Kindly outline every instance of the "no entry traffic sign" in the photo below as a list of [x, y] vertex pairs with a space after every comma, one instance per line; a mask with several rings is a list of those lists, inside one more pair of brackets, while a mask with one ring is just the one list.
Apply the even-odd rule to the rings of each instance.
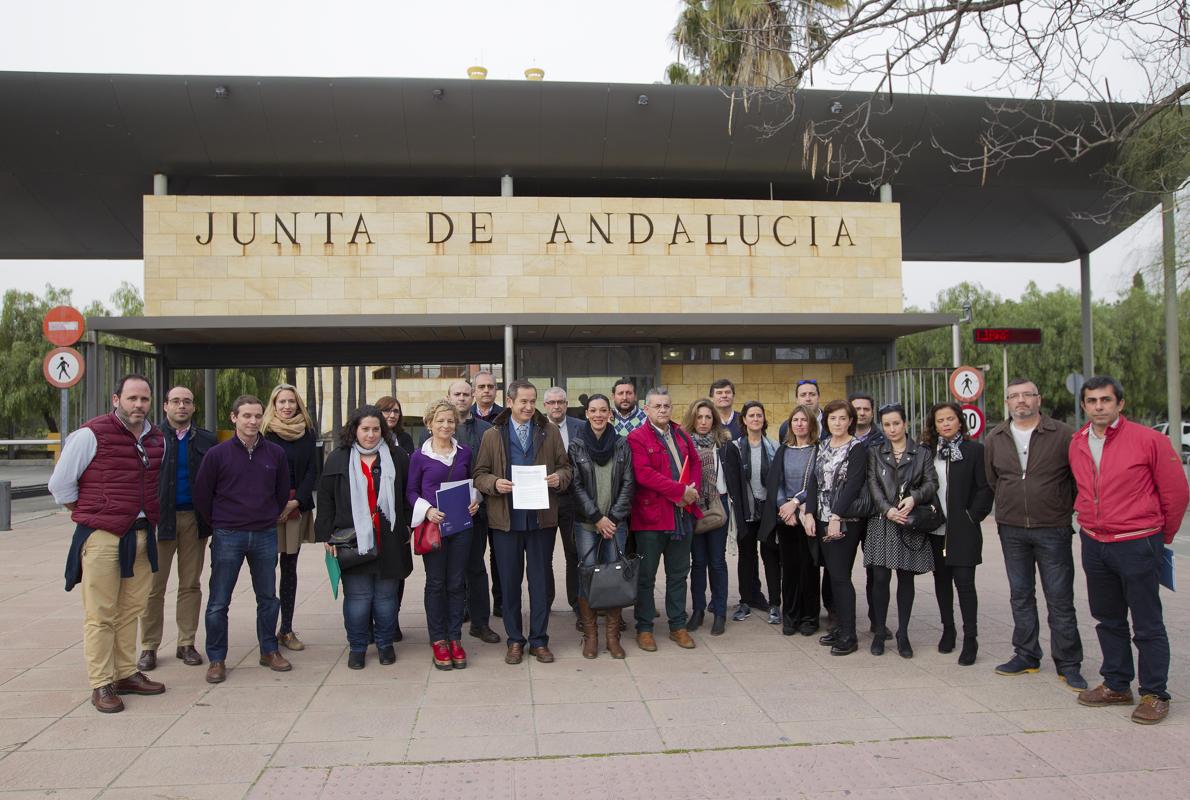
[[978, 438], [983, 432], [985, 425], [985, 419], [982, 411], [976, 406], [964, 403], [961, 407], [968, 432], [968, 436], [972, 438]]
[[83, 315], [75, 308], [68, 306], [57, 306], [48, 310], [43, 320], [43, 334], [48, 341], [60, 347], [68, 347], [79, 341], [85, 330], [85, 321]]
[[80, 381], [85, 371], [85, 367], [81, 354], [75, 349], [68, 347], [60, 347], [51, 351], [43, 361], [43, 374], [47, 381], [53, 386], [60, 389], [66, 389], [72, 387]]

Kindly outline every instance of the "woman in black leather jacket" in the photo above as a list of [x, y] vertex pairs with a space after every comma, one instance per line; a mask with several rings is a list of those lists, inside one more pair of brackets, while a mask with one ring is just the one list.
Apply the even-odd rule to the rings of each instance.
[[891, 404], [879, 409], [879, 422], [886, 438], [882, 443], [869, 450], [867, 482], [875, 514], [869, 519], [864, 544], [864, 564], [873, 570], [872, 594], [874, 634], [871, 649], [873, 655], [883, 655], [892, 571], [897, 572], [898, 652], [903, 658], [912, 658], [913, 651], [907, 634], [915, 594], [914, 577], [933, 570], [933, 559], [926, 533], [910, 531], [905, 527], [913, 510], [932, 501], [937, 491], [938, 482], [930, 449], [915, 443], [907, 436], [905, 410], [901, 404]]
[[[574, 529], [576, 552], [583, 566], [615, 560], [617, 548], [622, 551], [625, 545], [627, 524], [635, 487], [630, 449], [625, 437], [618, 437], [610, 423], [611, 403], [603, 394], [593, 394], [586, 401], [587, 422], [571, 440], [568, 453], [573, 469], [571, 488], [574, 498], [576, 523]], [[579, 582], [579, 611], [583, 632], [583, 654], [587, 659], [598, 656], [597, 621]], [[620, 644], [620, 609], [606, 609], [606, 648], [613, 658], [625, 658], [625, 652]]]

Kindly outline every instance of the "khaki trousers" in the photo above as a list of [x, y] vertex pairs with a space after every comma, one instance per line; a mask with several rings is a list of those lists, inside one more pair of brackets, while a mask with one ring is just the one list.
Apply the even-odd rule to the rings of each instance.
[[205, 561], [205, 540], [200, 538], [195, 511], [177, 511], [176, 516], [176, 538], [172, 540], [157, 540], [159, 569], [154, 575], [152, 587], [144, 613], [140, 620], [142, 649], [157, 651], [162, 641], [165, 595], [175, 553], [178, 561], [178, 583], [176, 608], [177, 646], [194, 645], [201, 607], [202, 597], [200, 580]]
[[137, 542], [133, 577], [125, 579], [121, 577], [118, 553], [120, 539], [116, 534], [96, 529], [87, 539], [82, 548], [82, 594], [85, 620], [84, 627], [84, 652], [91, 688], [100, 688], [136, 673], [136, 639], [137, 621], [143, 612], [152, 584], [152, 573], [147, 554], [147, 531], [136, 531]]

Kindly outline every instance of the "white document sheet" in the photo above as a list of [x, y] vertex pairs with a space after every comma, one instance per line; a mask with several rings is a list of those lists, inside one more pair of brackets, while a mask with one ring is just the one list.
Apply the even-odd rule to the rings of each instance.
[[513, 483], [512, 500], [514, 510], [540, 510], [549, 508], [548, 487], [546, 483], [546, 465], [523, 466], [511, 465], [511, 479]]

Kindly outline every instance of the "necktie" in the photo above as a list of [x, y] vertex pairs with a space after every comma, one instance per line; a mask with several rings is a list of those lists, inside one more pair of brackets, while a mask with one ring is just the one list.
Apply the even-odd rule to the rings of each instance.
[[527, 452], [529, 445], [529, 433], [527, 424], [521, 424], [516, 426], [517, 433], [522, 449]]

